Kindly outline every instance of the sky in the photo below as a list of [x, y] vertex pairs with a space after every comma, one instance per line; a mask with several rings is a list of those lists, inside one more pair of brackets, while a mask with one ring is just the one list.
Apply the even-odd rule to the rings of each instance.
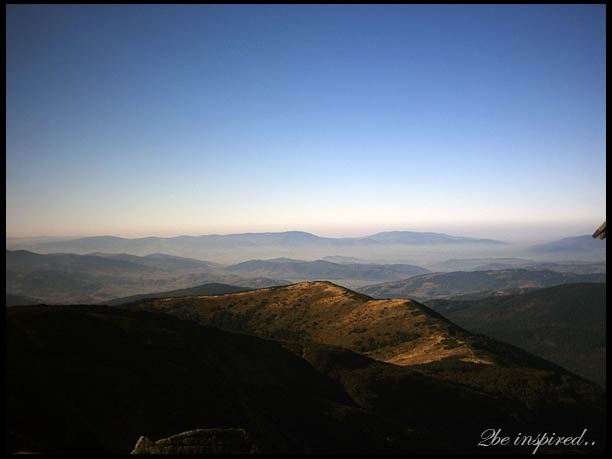
[[267, 231], [304, 230], [325, 236], [363, 235], [376, 230], [453, 231], [460, 234], [496, 237], [496, 232], [546, 228], [570, 235], [592, 232], [605, 218], [605, 96], [605, 5], [317, 5], [133, 6], [11, 5], [7, 7], [6, 84], [6, 220], [8, 236], [82, 236], [108, 234], [127, 237]]

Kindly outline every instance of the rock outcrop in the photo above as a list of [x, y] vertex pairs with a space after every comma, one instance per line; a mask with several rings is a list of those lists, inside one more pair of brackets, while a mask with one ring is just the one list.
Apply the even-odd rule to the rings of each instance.
[[191, 454], [224, 453], [234, 454], [239, 453], [255, 453], [259, 451], [244, 429], [237, 429], [199, 429], [183, 432], [154, 442], [154, 441], [145, 436], [141, 436], [137, 442], [131, 454]]

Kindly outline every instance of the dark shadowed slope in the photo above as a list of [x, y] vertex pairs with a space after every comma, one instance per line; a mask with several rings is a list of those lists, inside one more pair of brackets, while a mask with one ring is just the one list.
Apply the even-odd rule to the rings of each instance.
[[[249, 336], [228, 333], [182, 321], [166, 315], [126, 311], [102, 306], [12, 308], [7, 311], [8, 350], [7, 373], [9, 451], [24, 450], [44, 452], [130, 452], [141, 435], [157, 439], [195, 428], [246, 428], [262, 452], [293, 452], [389, 450], [386, 435], [401, 435], [401, 429], [379, 420], [357, 408], [337, 385], [315, 370], [305, 361], [276, 343]], [[397, 438], [404, 450], [410, 450], [405, 438]], [[371, 434], [361, 435], [364, 429]]]
[[31, 305], [40, 304], [43, 302], [34, 298], [6, 293], [6, 300], [5, 305], [8, 307], [12, 306]]
[[591, 282], [606, 282], [606, 275], [602, 273], [590, 274], [582, 274], [564, 273], [542, 270], [513, 269], [511, 270], [501, 270], [462, 272], [438, 273], [427, 274], [410, 278], [405, 280], [371, 285], [355, 289], [360, 292], [378, 298], [412, 298], [423, 301], [428, 299], [448, 297], [470, 293], [514, 289], [540, 288], [570, 283]]
[[[449, 375], [447, 363], [441, 369], [425, 366], [401, 367], [377, 361], [350, 351], [309, 342], [285, 342], [285, 346], [252, 336], [231, 333], [160, 314], [99, 306], [9, 308], [7, 314], [8, 451], [71, 452], [130, 452], [143, 434], [154, 441], [197, 429], [244, 429], [248, 434], [248, 447], [261, 452], [475, 452], [480, 432], [494, 424], [511, 431], [536, 432], [545, 427], [572, 434], [587, 425], [590, 439], [603, 446], [601, 431], [604, 400], [600, 391], [568, 374], [549, 368], [500, 367], [463, 362], [462, 377]], [[477, 367], [494, 367], [484, 373]], [[513, 393], [504, 384], [521, 391]]]
[[517, 295], [485, 298], [477, 301], [433, 300], [425, 303], [457, 324], [473, 332], [482, 333], [505, 342], [513, 344], [534, 354], [556, 363], [605, 387], [606, 367], [606, 284], [593, 284], [570, 284], [552, 287]]

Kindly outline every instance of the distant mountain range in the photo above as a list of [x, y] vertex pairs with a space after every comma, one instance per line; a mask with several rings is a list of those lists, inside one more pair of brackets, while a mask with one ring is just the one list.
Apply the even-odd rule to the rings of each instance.
[[[523, 268], [513, 274], [491, 274], [431, 273], [425, 268], [411, 264], [355, 263], [356, 258], [337, 255], [323, 259], [308, 261], [288, 258], [256, 259], [230, 265], [160, 253], [139, 256], [125, 253], [111, 253], [93, 252], [83, 255], [64, 253], [39, 254], [23, 250], [6, 250], [6, 271], [7, 293], [54, 304], [107, 302], [119, 298], [135, 295], [146, 295], [184, 289], [205, 284], [216, 283], [247, 288], [254, 288], [286, 284], [308, 280], [329, 280], [350, 288], [359, 289], [374, 296], [391, 295], [421, 299], [478, 292], [549, 286], [560, 283], [590, 281], [590, 278], [576, 278], [573, 274], [605, 274], [605, 262], [591, 263], [582, 262], [548, 263], [513, 258], [451, 259], [434, 266], [441, 269], [459, 269], [477, 272], [484, 271], [512, 271], [519, 266]], [[552, 271], [568, 274], [564, 277], [549, 273], [545, 277], [539, 271]], [[375, 283], [397, 282], [392, 285], [376, 286]], [[445, 290], [444, 283], [458, 284]], [[594, 277], [595, 281], [605, 280], [605, 276]], [[416, 286], [420, 282], [426, 282], [427, 286]], [[504, 276], [511, 276], [505, 281], [500, 281]], [[426, 274], [430, 277], [415, 278]], [[540, 279], [551, 278], [543, 283]]]
[[327, 261], [334, 263], [345, 264], [373, 264], [371, 262], [357, 258], [348, 256], [333, 255], [335, 256], [326, 256], [321, 258], [322, 260]]
[[475, 258], [451, 259], [435, 263], [431, 267], [436, 271], [446, 272], [459, 271], [481, 271], [495, 269], [504, 269], [521, 268], [533, 263], [533, 260], [517, 258], [488, 257], [490, 258]]
[[290, 280], [338, 280], [343, 279], [372, 281], [379, 280], [401, 279], [430, 272], [428, 270], [418, 266], [403, 264], [361, 264], [335, 263], [323, 260], [307, 261], [280, 258], [267, 260], [251, 260], [226, 267], [228, 271], [245, 276], [254, 277], [279, 277]]
[[45, 253], [67, 252], [81, 254], [94, 252], [113, 253], [125, 253], [135, 255], [145, 255], [153, 253], [160, 253], [183, 256], [187, 254], [202, 254], [207, 250], [215, 250], [222, 249], [229, 250], [259, 247], [274, 248], [339, 247], [362, 246], [407, 245], [472, 244], [503, 244], [496, 240], [452, 236], [442, 233], [400, 231], [384, 232], [364, 237], [337, 238], [323, 237], [301, 231], [289, 231], [287, 232], [252, 233], [220, 235], [136, 238], [132, 239], [110, 236], [89, 237], [70, 240], [35, 242], [13, 242], [9, 248], [20, 248]]
[[373, 240], [382, 244], [416, 244], [420, 245], [439, 244], [461, 244], [465, 243], [490, 244], [503, 244], [503, 242], [498, 240], [465, 237], [453, 236], [442, 233], [426, 232], [394, 231], [389, 231], [376, 234], [363, 239]]
[[515, 289], [538, 288], [570, 283], [597, 282], [606, 282], [606, 274], [582, 274], [564, 273], [544, 270], [511, 269], [507, 270], [473, 271], [469, 272], [432, 273], [413, 277], [405, 280], [377, 284], [356, 288], [360, 292], [378, 298], [412, 298], [422, 301], [430, 299], [482, 292]]
[[[163, 292], [178, 291], [177, 295], [190, 295], [183, 290], [211, 283], [228, 285], [234, 288], [245, 289], [287, 284], [305, 280], [335, 280], [349, 284], [358, 284], [403, 279], [430, 271], [417, 266], [401, 264], [340, 264], [322, 260], [306, 261], [283, 258], [268, 260], [254, 260], [227, 266], [205, 261], [162, 254], [151, 254], [142, 257], [123, 253], [119, 254], [93, 253], [85, 255], [69, 254], [39, 254], [23, 250], [13, 251], [6, 250], [6, 268], [7, 294], [36, 298], [40, 302], [53, 304], [82, 303], [108, 303], [115, 299], [142, 295], [149, 296]], [[219, 293], [231, 293], [227, 290]]]
[[606, 285], [601, 283], [585, 283], [560, 285], [516, 295], [496, 296], [471, 301], [447, 300], [440, 299], [428, 301], [426, 305], [440, 313], [453, 322], [475, 333], [480, 333], [517, 346], [543, 358], [554, 362], [605, 387], [606, 373]]
[[290, 282], [277, 279], [244, 277], [224, 270], [215, 264], [203, 261], [158, 254], [141, 257], [123, 254], [78, 255], [74, 254], [38, 254], [22, 250], [16, 251], [6, 250], [6, 292], [15, 295], [37, 298], [41, 301], [52, 304], [87, 303], [99, 303], [126, 296], [187, 288], [208, 283], [219, 283], [252, 288], [286, 284]]
[[535, 245], [530, 248], [531, 251], [538, 254], [544, 254], [549, 255], [553, 254], [562, 255], [586, 254], [591, 255], [599, 255], [605, 258], [606, 252], [606, 245], [605, 240], [594, 239], [591, 235], [581, 235], [583, 236], [569, 237], [547, 243]]
[[500, 270], [523, 268], [523, 269], [544, 270], [548, 270], [560, 272], [570, 272], [578, 274], [606, 273], [606, 261], [594, 262], [567, 261], [561, 262], [546, 262], [517, 258], [474, 258], [472, 259], [452, 259], [433, 264], [432, 267], [436, 271], [448, 272], [457, 271], [477, 271]]
[[190, 258], [174, 256], [166, 254], [158, 253], [149, 254], [141, 257], [124, 253], [103, 253], [97, 252], [86, 255], [101, 257], [109, 259], [126, 261], [158, 269], [169, 272], [177, 272], [175, 273], [190, 272], [199, 269], [218, 268], [224, 266], [218, 263]]

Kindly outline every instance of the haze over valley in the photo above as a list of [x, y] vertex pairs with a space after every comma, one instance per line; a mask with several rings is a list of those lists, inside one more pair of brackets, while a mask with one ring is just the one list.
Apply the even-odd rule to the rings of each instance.
[[[25, 247], [42, 253], [21, 249], [7, 250], [7, 293], [35, 298], [50, 303], [79, 303], [98, 302], [127, 296], [188, 288], [207, 283], [220, 283], [250, 288], [280, 285], [310, 280], [328, 280], [350, 288], [365, 288], [364, 292], [375, 295], [402, 295], [419, 299], [477, 291], [548, 286], [571, 282], [605, 281], [605, 244], [590, 237], [588, 244], [582, 242], [581, 262], [576, 260], [573, 240], [567, 247], [564, 240], [548, 243], [547, 259], [537, 248], [529, 252], [534, 258], [453, 258], [422, 264], [388, 262], [380, 262], [385, 253], [406, 253], [413, 260], [425, 261], [420, 254], [427, 253], [440, 259], [461, 253], [473, 256], [505, 246], [504, 242], [491, 239], [476, 239], [443, 234], [398, 231], [382, 233], [362, 238], [323, 238], [309, 233], [296, 231], [279, 233], [255, 233], [193, 237], [128, 239], [111, 237], [97, 237], [37, 243]], [[432, 279], [441, 279], [441, 290], [423, 294], [416, 286], [420, 281], [431, 285]], [[224, 264], [208, 259], [220, 252], [242, 260], [238, 263]], [[248, 259], [253, 252], [273, 254], [280, 252], [293, 258]], [[329, 254], [320, 259], [304, 260], [296, 257], [317, 252]], [[378, 262], [368, 262], [364, 256], [364, 249], [376, 252]], [[497, 276], [494, 271], [500, 271], [502, 281], [477, 281], [478, 278]], [[411, 277], [415, 287], [398, 287]], [[393, 282], [379, 291], [372, 284]], [[176, 255], [187, 253], [199, 255], [199, 259]], [[458, 279], [454, 271], [466, 271]], [[352, 255], [337, 255], [338, 251]], [[446, 276], [434, 273], [449, 272]]]
[[21, 249], [41, 253], [69, 253], [84, 254], [107, 253], [123, 253], [142, 256], [159, 253], [222, 263], [233, 264], [253, 259], [290, 258], [312, 261], [332, 256], [351, 257], [363, 262], [417, 264], [436, 270], [440, 268], [439, 264], [449, 259], [482, 258], [528, 258], [527, 263], [538, 261], [577, 261], [598, 262], [605, 261], [605, 246], [587, 235], [569, 237], [538, 244], [508, 242], [491, 238], [476, 238], [429, 232], [403, 231], [389, 231], [361, 237], [322, 237], [302, 231], [191, 236], [131, 238], [105, 236], [57, 240], [7, 239], [7, 249], [14, 250]]

